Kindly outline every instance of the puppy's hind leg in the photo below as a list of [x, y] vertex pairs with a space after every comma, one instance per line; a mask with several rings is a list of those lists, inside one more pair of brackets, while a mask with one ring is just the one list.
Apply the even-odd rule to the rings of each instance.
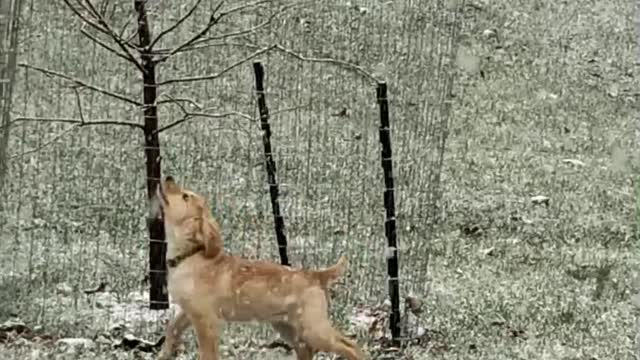
[[307, 345], [303, 340], [299, 338], [295, 328], [291, 325], [287, 323], [283, 322], [273, 322], [272, 325], [274, 329], [278, 332], [285, 342], [291, 346], [294, 350], [296, 354], [298, 360], [312, 360], [315, 353], [312, 348]]
[[318, 320], [313, 323], [305, 323], [302, 332], [302, 338], [307, 345], [318, 351], [329, 352], [335, 353], [349, 360], [366, 360], [365, 355], [357, 344], [353, 341], [344, 336], [341, 332], [333, 328], [328, 319], [324, 319]]

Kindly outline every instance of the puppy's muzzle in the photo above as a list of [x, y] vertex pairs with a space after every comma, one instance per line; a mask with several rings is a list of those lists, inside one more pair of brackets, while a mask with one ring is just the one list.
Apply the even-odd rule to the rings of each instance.
[[[166, 194], [164, 190], [164, 185], [161, 181], [157, 186], [156, 191], [156, 197], [160, 204], [160, 207], [163, 208], [168, 204], [168, 200], [166, 196]], [[173, 179], [169, 176], [165, 181]]]

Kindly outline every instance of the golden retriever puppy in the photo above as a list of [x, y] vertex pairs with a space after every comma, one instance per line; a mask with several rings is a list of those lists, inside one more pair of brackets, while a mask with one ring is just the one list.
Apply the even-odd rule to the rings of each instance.
[[167, 242], [168, 290], [173, 302], [177, 303], [181, 309], [167, 326], [164, 344], [159, 354], [159, 359], [167, 359], [171, 357], [185, 329], [192, 323], [197, 336], [199, 359], [204, 360], [218, 360], [218, 338], [221, 325], [226, 321], [260, 321], [270, 323], [273, 327], [294, 350], [299, 360], [311, 360], [316, 352], [333, 352], [349, 360], [366, 359], [357, 344], [347, 338], [332, 326], [328, 316], [328, 288], [342, 275], [347, 265], [346, 257], [341, 257], [337, 264], [323, 270], [308, 270], [294, 269], [265, 261], [251, 261], [224, 253], [220, 227], [209, 211], [206, 201], [202, 196], [180, 187], [170, 176], [158, 187], [157, 195], [160, 205], [160, 212], [164, 219]]

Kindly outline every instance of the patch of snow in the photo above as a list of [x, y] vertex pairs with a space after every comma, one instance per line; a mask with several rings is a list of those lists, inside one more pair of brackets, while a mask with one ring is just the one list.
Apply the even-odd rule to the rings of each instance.
[[38, 299], [43, 307], [60, 311], [58, 320], [73, 322], [79, 318], [88, 319], [100, 319], [94, 323], [100, 328], [109, 329], [116, 327], [136, 328], [143, 324], [150, 326], [158, 324], [160, 320], [166, 320], [178, 311], [178, 305], [170, 304], [169, 309], [162, 311], [149, 309], [148, 292], [135, 291], [123, 296], [119, 296], [115, 293], [106, 291], [88, 295], [82, 295], [75, 299], [69, 296], [60, 295], [56, 297]]
[[96, 345], [92, 340], [84, 338], [63, 338], [56, 341], [56, 345], [61, 346], [65, 346], [76, 349], [82, 348], [83, 349], [88, 349], [92, 348]]
[[387, 260], [391, 258], [393, 258], [397, 251], [397, 247], [386, 247], [385, 250], [384, 255]]

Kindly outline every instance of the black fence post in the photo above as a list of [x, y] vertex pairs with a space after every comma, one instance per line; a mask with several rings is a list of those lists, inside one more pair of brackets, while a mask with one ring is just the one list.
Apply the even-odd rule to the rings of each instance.
[[266, 103], [266, 99], [264, 91], [264, 70], [263, 65], [259, 62], [254, 62], [253, 65], [256, 83], [256, 89], [261, 125], [263, 132], [263, 139], [265, 162], [273, 215], [274, 217], [275, 229], [280, 259], [282, 265], [290, 265], [288, 260], [287, 251], [287, 240], [285, 232], [284, 218], [281, 213], [278, 199], [279, 191], [276, 175], [276, 164], [273, 156], [270, 138], [271, 136], [271, 131], [269, 123], [269, 112]]
[[387, 254], [387, 267], [389, 294], [391, 303], [390, 326], [391, 333], [394, 346], [400, 346], [400, 338], [401, 334], [400, 321], [399, 278], [397, 239], [395, 208], [392, 152], [387, 93], [387, 84], [384, 82], [379, 82], [377, 86], [377, 101], [379, 106], [380, 116], [380, 122], [379, 135], [381, 146], [381, 163], [383, 171], [384, 181], [385, 186], [384, 193], [384, 207], [386, 212], [385, 221], [385, 233], [388, 243]]

